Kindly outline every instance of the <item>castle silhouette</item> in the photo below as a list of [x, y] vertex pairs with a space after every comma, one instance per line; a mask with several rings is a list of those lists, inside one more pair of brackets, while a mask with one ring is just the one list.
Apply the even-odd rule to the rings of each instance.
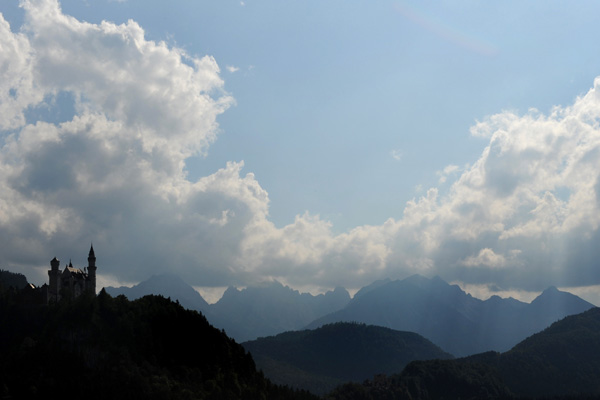
[[59, 270], [60, 262], [55, 256], [50, 262], [52, 268], [48, 271], [49, 279], [49, 284], [45, 291], [46, 295], [46, 302], [56, 302], [65, 297], [69, 297], [73, 298], [78, 296], [87, 291], [96, 294], [96, 258], [92, 244], [88, 256], [88, 266], [84, 270], [74, 267], [70, 261], [65, 267], [63, 271]]

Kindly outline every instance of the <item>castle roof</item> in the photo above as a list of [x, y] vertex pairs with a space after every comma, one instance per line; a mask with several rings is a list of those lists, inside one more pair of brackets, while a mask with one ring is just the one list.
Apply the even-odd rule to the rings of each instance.
[[84, 278], [87, 276], [81, 269], [73, 267], [72, 264], [69, 264], [69, 266], [65, 267], [65, 269], [63, 273], [68, 273], [72, 275], [73, 276]]

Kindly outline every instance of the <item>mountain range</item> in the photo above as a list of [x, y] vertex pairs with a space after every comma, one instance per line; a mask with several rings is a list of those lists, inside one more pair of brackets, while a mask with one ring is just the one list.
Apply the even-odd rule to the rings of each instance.
[[313, 393], [322, 395], [330, 391], [340, 384], [350, 381], [361, 382], [377, 374], [390, 374], [399, 372], [410, 362], [415, 360], [446, 359], [454, 358], [423, 337], [415, 333], [397, 331], [387, 328], [354, 323], [340, 322], [315, 329], [282, 333], [278, 335], [241, 343], [252, 355], [257, 365], [271, 381], [277, 384], [308, 390]]
[[340, 288], [315, 296], [309, 293], [301, 293], [277, 282], [272, 282], [239, 290], [231, 285], [216, 304], [208, 304], [199, 293], [177, 276], [172, 274], [152, 275], [152, 277], [132, 287], [106, 287], [105, 290], [112, 296], [124, 295], [131, 300], [150, 294], [160, 295], [176, 300], [186, 308], [202, 312], [213, 325], [224, 330], [231, 337], [240, 342], [277, 334], [282, 332], [301, 329], [312, 321], [342, 308], [350, 301], [350, 296], [346, 289]]
[[594, 306], [572, 294], [550, 287], [529, 304], [510, 298], [505, 299], [495, 296], [485, 300], [477, 299], [466, 293], [456, 285], [450, 285], [437, 276], [431, 279], [417, 275], [401, 280], [381, 280], [364, 287], [351, 298], [346, 290], [341, 288], [316, 296], [306, 293], [301, 293], [277, 282], [273, 282], [260, 286], [241, 289], [229, 287], [217, 303], [209, 304], [190, 286], [174, 275], [164, 274], [155, 276], [131, 288], [105, 288], [113, 296], [123, 294], [131, 300], [149, 294], [159, 294], [179, 301], [184, 307], [202, 312], [212, 324], [240, 343], [293, 330], [310, 329], [337, 322], [350, 321], [385, 327], [400, 331], [416, 332], [455, 356], [464, 356], [489, 351], [507, 351], [522, 340], [566, 316], [582, 312]]
[[[290, 332], [245, 343], [243, 347], [211, 325], [204, 316], [164, 297], [150, 295], [131, 302], [121, 295], [113, 299], [104, 289], [96, 297], [90, 293], [48, 304], [37, 302], [22, 294], [38, 290], [28, 283], [22, 290], [14, 286], [22, 284], [22, 276], [4, 271], [0, 278], [0, 398], [43, 398], [50, 393], [61, 398], [222, 398], [315, 399], [309, 392], [288, 389], [309, 383], [316, 385], [312, 390], [322, 393], [331, 385], [347, 379], [353, 380], [323, 395], [326, 400], [449, 399], [479, 398], [498, 399], [560, 399], [600, 398], [600, 308], [593, 307], [581, 313], [564, 317], [523, 340], [506, 352], [488, 351], [456, 359], [418, 334], [358, 323], [338, 322], [315, 329]], [[493, 315], [506, 307], [522, 311], [510, 317], [487, 317], [504, 322], [520, 321], [528, 328], [543, 320], [589, 304], [572, 295], [550, 287], [529, 304], [495, 297], [475, 304], [460, 289], [441, 280], [414, 276], [402, 281], [379, 281], [361, 290], [344, 309], [369, 299], [393, 283], [412, 293], [415, 309], [429, 289], [431, 307], [446, 299], [447, 310], [462, 311], [473, 320], [482, 310]], [[267, 373], [277, 380], [293, 378], [284, 386], [274, 385], [263, 377]], [[359, 384], [367, 374], [378, 374]], [[502, 332], [517, 331], [512, 327]]]
[[166, 274], [154, 275], [146, 280], [132, 287], [123, 286], [118, 288], [112, 287], [105, 287], [107, 293], [114, 297], [121, 295], [125, 295], [129, 300], [134, 300], [150, 294], [159, 295], [176, 300], [185, 308], [202, 312], [205, 315], [209, 309], [209, 305], [199, 293], [175, 274], [164, 273]]
[[438, 277], [429, 279], [419, 275], [415, 275], [403, 280], [394, 280], [378, 281], [357, 292], [353, 299], [342, 309], [318, 319], [309, 324], [306, 328], [313, 329], [323, 325], [341, 321], [353, 321], [419, 333], [448, 352], [456, 356], [463, 356], [492, 350], [499, 351], [507, 351], [523, 339], [545, 328], [557, 320], [569, 315], [580, 313], [595, 306], [574, 295], [551, 287], [546, 290], [530, 303], [525, 303], [511, 298], [505, 299], [495, 296], [485, 301], [475, 298], [461, 290], [457, 285], [450, 285]]
[[300, 329], [314, 320], [344, 307], [350, 300], [350, 295], [345, 289], [339, 288], [317, 296], [307, 293], [301, 293], [277, 282], [273, 282], [259, 287], [251, 287], [241, 290], [231, 287], [227, 289], [221, 299], [211, 307], [208, 317], [211, 322], [216, 326], [223, 329], [239, 342], [250, 340], [260, 337], [273, 335], [287, 331]]

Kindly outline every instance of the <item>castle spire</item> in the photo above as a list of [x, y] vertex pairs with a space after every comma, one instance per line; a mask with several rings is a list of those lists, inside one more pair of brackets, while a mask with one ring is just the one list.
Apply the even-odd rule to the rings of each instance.
[[96, 259], [93, 247], [93, 243], [91, 245], [88, 257], [88, 265], [87, 269], [89, 280], [89, 288], [95, 295], [96, 289], [96, 269], [97, 271], [96, 263]]

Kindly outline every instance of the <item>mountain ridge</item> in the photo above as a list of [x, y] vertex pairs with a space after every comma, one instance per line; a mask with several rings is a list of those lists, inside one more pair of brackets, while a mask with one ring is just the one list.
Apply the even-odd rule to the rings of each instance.
[[132, 287], [108, 287], [104, 289], [112, 296], [125, 295], [128, 299], [133, 300], [150, 294], [159, 295], [176, 300], [186, 308], [202, 312], [213, 325], [226, 331], [229, 336], [240, 342], [287, 331], [300, 329], [313, 320], [341, 308], [351, 300], [348, 291], [342, 287], [338, 287], [323, 294], [315, 295], [300, 292], [276, 281], [266, 282], [258, 286], [252, 286], [242, 289], [230, 286], [226, 289], [219, 301], [213, 304], [207, 303], [198, 292], [176, 275], [167, 273], [152, 276], [148, 279]]
[[119, 287], [105, 287], [106, 292], [112, 296], [124, 295], [130, 300], [134, 300], [150, 294], [159, 295], [176, 300], [185, 308], [205, 313], [209, 310], [209, 305], [200, 294], [177, 275], [170, 273], [154, 274], [148, 279], [130, 287], [123, 286]]
[[376, 376], [360, 384], [348, 383], [340, 386], [325, 396], [327, 400], [375, 399], [381, 398], [415, 400], [482, 398], [491, 399], [597, 399], [600, 395], [600, 308], [594, 307], [584, 312], [566, 317], [520, 342], [507, 352], [500, 353], [491, 351], [453, 360], [422, 360], [410, 362], [402, 372], [389, 376]]
[[491, 297], [485, 301], [475, 298], [455, 285], [448, 284], [439, 277], [429, 279], [419, 275], [414, 275], [403, 280], [381, 282], [360, 296], [352, 299], [345, 308], [311, 322], [304, 328], [313, 329], [325, 324], [342, 321], [354, 321], [419, 333], [454, 355], [463, 356], [491, 350], [506, 351], [526, 337], [545, 328], [553, 322], [563, 317], [584, 311], [595, 306], [570, 293], [550, 288], [543, 292], [532, 303], [526, 303], [513, 299], [502, 299], [498, 297]]
[[402, 332], [388, 328], [356, 323], [342, 322], [323, 326], [317, 329], [287, 332], [242, 343], [245, 348], [251, 353], [258, 367], [262, 369], [266, 376], [275, 383], [299, 389], [305, 389], [317, 394], [322, 394], [333, 389], [336, 385], [349, 381], [359, 382], [378, 374], [389, 374], [399, 372], [411, 361], [419, 359], [449, 359], [453, 357], [420, 335], [412, 332]]
[[147, 294], [158, 294], [178, 300], [184, 307], [200, 311], [217, 327], [224, 330], [239, 343], [292, 330], [313, 329], [325, 324], [342, 321], [354, 321], [419, 333], [456, 356], [464, 356], [490, 350], [505, 351], [526, 337], [543, 329], [558, 319], [586, 310], [593, 305], [570, 293], [560, 291], [555, 287], [549, 287], [529, 304], [512, 298], [504, 299], [495, 295], [484, 301], [465, 293], [459, 286], [449, 284], [439, 277], [427, 278], [417, 274], [402, 280], [387, 279], [376, 281], [362, 288], [351, 298], [346, 289], [338, 287], [324, 294], [315, 295], [300, 292], [276, 281], [242, 289], [230, 285], [216, 304], [208, 304], [197, 291], [173, 274], [152, 275], [152, 277], [131, 288], [107, 288], [107, 292], [114, 296], [124, 294], [132, 300]]

